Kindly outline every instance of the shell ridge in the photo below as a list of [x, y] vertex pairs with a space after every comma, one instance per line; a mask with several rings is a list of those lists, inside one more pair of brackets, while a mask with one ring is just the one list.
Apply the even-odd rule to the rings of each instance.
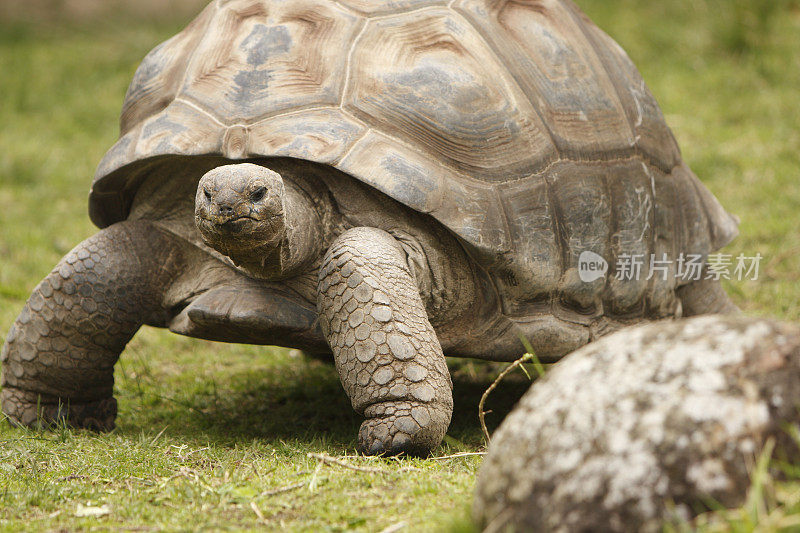
[[135, 144], [134, 140], [141, 134], [142, 124], [139, 123], [118, 139], [112, 147], [106, 153], [100, 161], [96, 169], [90, 189], [90, 193], [93, 192], [103, 176], [106, 176], [118, 169], [127, 165], [121, 165], [117, 167], [109, 166], [108, 163], [112, 159], [120, 157], [116, 154], [116, 150], [123, 150], [125, 153], [125, 158], [129, 160], [132, 148]]
[[344, 4], [339, 0], [329, 0], [332, 4], [346, 12], [359, 17], [364, 17], [364, 14]]
[[[367, 128], [373, 131], [374, 134], [385, 138], [396, 144], [414, 152], [420, 152], [415, 146], [406, 141], [392, 135], [384, 130], [373, 127], [366, 123], [348, 110], [343, 107], [343, 111], [349, 116], [352, 117]], [[448, 171], [456, 175], [464, 181], [484, 188], [495, 185], [486, 181], [475, 178], [468, 174], [441, 160], [436, 160], [437, 164], [448, 169]], [[505, 180], [499, 185], [521, 181], [533, 176], [541, 175], [545, 171], [541, 170], [533, 174], [512, 180]], [[560, 160], [554, 160], [548, 167], [559, 162]], [[608, 160], [597, 160], [597, 162], [604, 162]]]
[[[568, 256], [569, 250], [565, 230], [561, 224], [561, 220], [563, 213], [560, 205], [557, 201], [548, 176], [545, 176], [544, 185], [548, 203], [550, 204], [553, 214], [550, 218], [551, 228], [556, 240], [558, 246], [560, 258], [561, 271], [564, 272], [568, 263]], [[550, 298], [550, 305], [553, 306], [558, 296], [558, 289], [556, 288]]]
[[230, 127], [209, 110], [205, 109], [199, 104], [187, 98], [182, 95], [175, 98], [172, 102], [176, 102], [184, 104], [194, 109], [202, 114], [207, 116], [215, 122], [225, 128]]
[[[159, 44], [148, 53], [137, 68], [124, 96], [123, 103], [119, 118], [119, 126], [121, 134], [127, 133], [130, 129], [130, 125], [128, 124], [131, 120], [128, 116], [133, 108], [144, 98], [155, 91], [157, 88], [151, 88], [145, 89], [137, 85], [137, 79], [142, 66], [146, 64], [153, 56], [168, 47], [172, 44], [180, 40], [181, 34], [177, 34]], [[138, 92], [138, 99], [133, 95]], [[163, 86], [157, 89], [163, 90]]]
[[[608, 258], [614, 260], [609, 262], [608, 277], [603, 290], [601, 300], [604, 301], [611, 295], [611, 288], [608, 280], [612, 274], [612, 270], [615, 266], [617, 262], [617, 257], [614, 248], [613, 238], [621, 228], [618, 227], [619, 221], [616, 210], [612, 207], [609, 212]], [[608, 175], [604, 173], [602, 177], [604, 192], [609, 197], [609, 206], [617, 205], [614, 196], [613, 188], [611, 186]]]
[[[548, 174], [554, 166], [567, 160], [558, 158], [548, 163], [546, 166], [539, 170], [518, 178], [508, 179], [496, 185], [502, 188], [509, 187], [521, 182], [537, 178], [542, 178]], [[596, 161], [587, 161], [591, 163]], [[595, 162], [600, 162], [599, 160]]]
[[287, 116], [300, 115], [310, 111], [325, 110], [336, 110], [341, 109], [338, 105], [330, 104], [321, 105], [313, 103], [301, 105], [295, 105], [288, 109], [283, 109], [273, 112], [269, 112], [256, 116], [252, 121], [244, 122], [237, 122], [230, 125], [231, 126], [240, 125], [244, 127], [250, 127], [267, 122], [273, 119]]
[[[125, 95], [119, 119], [120, 134], [125, 134], [133, 128], [134, 121], [140, 123], [162, 112], [180, 92], [186, 76], [186, 69], [193, 55], [193, 50], [204, 37], [216, 13], [210, 14], [214, 4], [210, 4], [180, 32], [160, 44], [148, 53], [137, 68]], [[156, 79], [161, 78], [160, 86], [156, 89], [152, 88], [148, 93], [153, 91], [169, 94], [169, 98], [163, 99], [168, 103], [162, 104], [158, 110], [154, 109], [152, 103], [144, 109], [138, 109], [143, 99], [141, 94], [138, 98], [133, 98], [137, 79], [143, 68], [154, 65], [148, 65], [148, 60], [153, 60], [158, 51], [177, 44], [179, 49], [173, 50], [171, 59], [160, 66], [159, 72], [148, 81], [152, 82]], [[166, 71], [178, 73], [178, 79], [171, 83], [163, 79]], [[140, 116], [134, 118], [130, 115], [132, 110], [138, 110], [132, 114]], [[178, 72], [182, 69], [182, 74]]]
[[424, 5], [421, 7], [400, 7], [390, 8], [389, 11], [379, 12], [379, 14], [371, 14], [368, 12], [363, 12], [356, 8], [351, 7], [341, 3], [341, 0], [328, 0], [357, 16], [365, 18], [368, 20], [379, 20], [397, 16], [402, 16], [426, 10], [434, 9], [447, 8], [448, 6], [445, 0], [439, 0], [438, 3], [431, 5]]
[[371, 129], [372, 127], [367, 123], [349, 110], [343, 106], [339, 106], [338, 108], [342, 113], [344, 115], [350, 119], [364, 127], [364, 128]]
[[[502, 188], [532, 179], [546, 177], [553, 167], [559, 164], [568, 162], [586, 164], [593, 164], [597, 163], [609, 166], [615, 166], [622, 163], [638, 161], [644, 164], [659, 168], [655, 161], [648, 157], [646, 153], [636, 153], [626, 157], [617, 157], [610, 159], [580, 159], [560, 158], [549, 162], [546, 166], [539, 170], [518, 178], [507, 179], [497, 185]], [[472, 178], [465, 174], [466, 179], [472, 181], [485, 184], [486, 182]], [[670, 175], [680, 164], [674, 166], [665, 174]]]
[[309, 106], [297, 106], [288, 111], [284, 110], [277, 112], [274, 114], [267, 114], [263, 116], [248, 124], [240, 123], [232, 124], [233, 127], [237, 125], [242, 126], [253, 127], [258, 126], [273, 119], [287, 117], [294, 115], [301, 115], [311, 111], [340, 110], [341, 108], [336, 105], [321, 105], [309, 104]]
[[397, 11], [379, 15], [365, 16], [370, 20], [385, 20], [393, 17], [411, 15], [421, 12], [435, 10], [447, 9], [449, 7], [443, 2], [438, 5], [430, 5], [417, 8], [407, 9], [401, 9]]
[[[650, 233], [648, 245], [648, 251], [651, 255], [656, 253], [657, 230], [656, 221], [657, 200], [655, 183], [655, 179], [650, 168], [646, 165], [643, 165], [646, 175], [650, 178], [652, 198], [652, 205], [648, 222]], [[651, 302], [656, 290], [657, 276], [652, 275], [649, 262], [645, 262], [648, 276], [651, 276], [644, 293], [647, 305]]]
[[345, 77], [339, 97], [339, 104], [340, 108], [345, 109], [344, 102], [350, 84], [352, 67], [352, 61], [353, 55], [358, 43], [365, 32], [369, 24], [369, 19], [362, 19], [360, 23], [361, 26], [351, 44], [347, 56], [344, 69], [345, 69]]
[[347, 159], [357, 146], [359, 146], [362, 140], [371, 134], [377, 134], [372, 127], [366, 127], [364, 132], [351, 145], [333, 164], [338, 167], [341, 163]]
[[[597, 58], [606, 71], [621, 102], [625, 114], [633, 130], [634, 152], [647, 155], [649, 159], [655, 162], [655, 166], [667, 174], [671, 173], [674, 167], [680, 163], [680, 149], [671, 131], [664, 120], [663, 113], [649, 90], [645, 81], [623, 48], [613, 39], [589, 19], [572, 0], [562, 0], [569, 8], [572, 17], [577, 20], [582, 32], [589, 41]], [[653, 105], [658, 114], [657, 120], [664, 127], [664, 131], [645, 133], [645, 139], [657, 134], [664, 135], [668, 138], [661, 138], [661, 143], [669, 146], [672, 152], [664, 159], [656, 152], [651, 152], [647, 142], [642, 144], [643, 133], [641, 127], [647, 131], [648, 126], [644, 124], [645, 110], [643, 100], [650, 100], [649, 105]], [[636, 114], [624, 104], [626, 92], [631, 98]], [[608, 51], [607, 55], [596, 52], [604, 49]], [[630, 86], [623, 81], [630, 76]], [[651, 121], [655, 118], [650, 116]]]
[[[685, 230], [686, 227], [684, 218], [685, 214], [683, 209], [677, 208], [674, 211], [675, 220], [674, 229], [677, 248], [680, 251], [686, 250], [688, 243], [688, 239]], [[672, 177], [672, 170], [669, 175], [674, 199], [674, 205], [679, 206], [679, 197], [677, 189], [677, 183], [673, 176]], [[676, 285], [676, 290], [681, 284], [682, 278], [678, 278], [678, 282]]]
[[501, 219], [503, 226], [502, 230], [503, 230], [505, 246], [498, 250], [498, 252], [509, 252], [512, 248], [511, 224], [509, 215], [506, 204], [503, 199], [496, 184], [491, 184], [490, 189], [495, 198], [497, 204], [500, 208], [501, 215]]

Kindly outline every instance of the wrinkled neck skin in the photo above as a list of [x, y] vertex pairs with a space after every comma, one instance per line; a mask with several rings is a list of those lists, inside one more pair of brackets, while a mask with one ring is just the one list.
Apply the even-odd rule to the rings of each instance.
[[324, 251], [324, 241], [318, 214], [310, 196], [293, 182], [286, 180], [283, 201], [283, 214], [282, 221], [285, 231], [270, 239], [267, 235], [263, 245], [245, 250], [221, 250], [240, 268], [252, 277], [268, 280], [284, 280], [308, 271], [312, 264], [319, 262]]

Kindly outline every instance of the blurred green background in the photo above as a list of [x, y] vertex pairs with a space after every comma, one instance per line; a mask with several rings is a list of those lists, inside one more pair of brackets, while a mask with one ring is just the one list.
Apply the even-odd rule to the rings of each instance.
[[[287, 350], [207, 343], [146, 328], [135, 337], [117, 368], [117, 396], [120, 401], [120, 427], [109, 436], [67, 431], [41, 435], [0, 425], [0, 530], [33, 530], [136, 527], [160, 529], [247, 528], [376, 531], [403, 523], [411, 530], [468, 529], [467, 513], [478, 457], [405, 461], [349, 459], [381, 472], [362, 472], [321, 464], [306, 452], [352, 453], [358, 423], [331, 367]], [[726, 251], [764, 256], [759, 280], [725, 284], [735, 301], [749, 313], [800, 320], [800, 3], [796, 0], [664, 0], [578, 0], [578, 4], [631, 55], [658, 100], [689, 164], [729, 211], [742, 217], [741, 235]], [[151, 48], [183, 28], [204, 3], [195, 1], [1, 0], [0, 9], [0, 343], [32, 289], [69, 249], [95, 231], [86, 214], [86, 196], [96, 164], [116, 139], [121, 101], [138, 62]], [[453, 362], [457, 406], [453, 426], [439, 455], [483, 449], [476, 414], [477, 401], [498, 368], [466, 362]], [[503, 384], [490, 401], [490, 421], [495, 425], [528, 385], [523, 376]], [[787, 481], [772, 499], [755, 521], [798, 512], [798, 488]], [[101, 517], [81, 516], [78, 505], [100, 510]]]

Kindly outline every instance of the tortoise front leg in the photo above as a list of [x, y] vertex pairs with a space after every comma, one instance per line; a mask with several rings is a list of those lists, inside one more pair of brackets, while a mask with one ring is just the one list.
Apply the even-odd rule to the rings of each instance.
[[334, 354], [337, 369], [344, 387], [356, 411], [367, 416], [359, 431], [359, 449], [366, 454], [427, 454], [440, 443], [449, 425], [453, 407], [451, 380], [441, 347], [429, 321], [416, 283], [407, 264], [405, 254], [397, 241], [385, 231], [363, 227], [349, 230], [338, 238], [324, 257], [318, 289], [318, 307], [322, 329]]
[[174, 238], [145, 221], [129, 222], [125, 221], [104, 229], [75, 247], [36, 288], [9, 332], [2, 350], [2, 409], [12, 423], [28, 426], [63, 421], [73, 426], [104, 430], [113, 429], [117, 408], [113, 395], [113, 367], [126, 344], [142, 324], [164, 325], [168, 314], [162, 305], [164, 291], [184, 263]]

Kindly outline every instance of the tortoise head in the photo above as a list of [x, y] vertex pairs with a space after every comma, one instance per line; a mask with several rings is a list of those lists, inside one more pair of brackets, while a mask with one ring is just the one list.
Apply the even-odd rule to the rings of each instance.
[[285, 191], [283, 179], [279, 174], [259, 165], [245, 163], [216, 167], [202, 176], [198, 184], [195, 202], [195, 222], [206, 244], [232, 259], [237, 264], [257, 262], [262, 263], [267, 258], [280, 253], [280, 247], [287, 237], [284, 199]]

